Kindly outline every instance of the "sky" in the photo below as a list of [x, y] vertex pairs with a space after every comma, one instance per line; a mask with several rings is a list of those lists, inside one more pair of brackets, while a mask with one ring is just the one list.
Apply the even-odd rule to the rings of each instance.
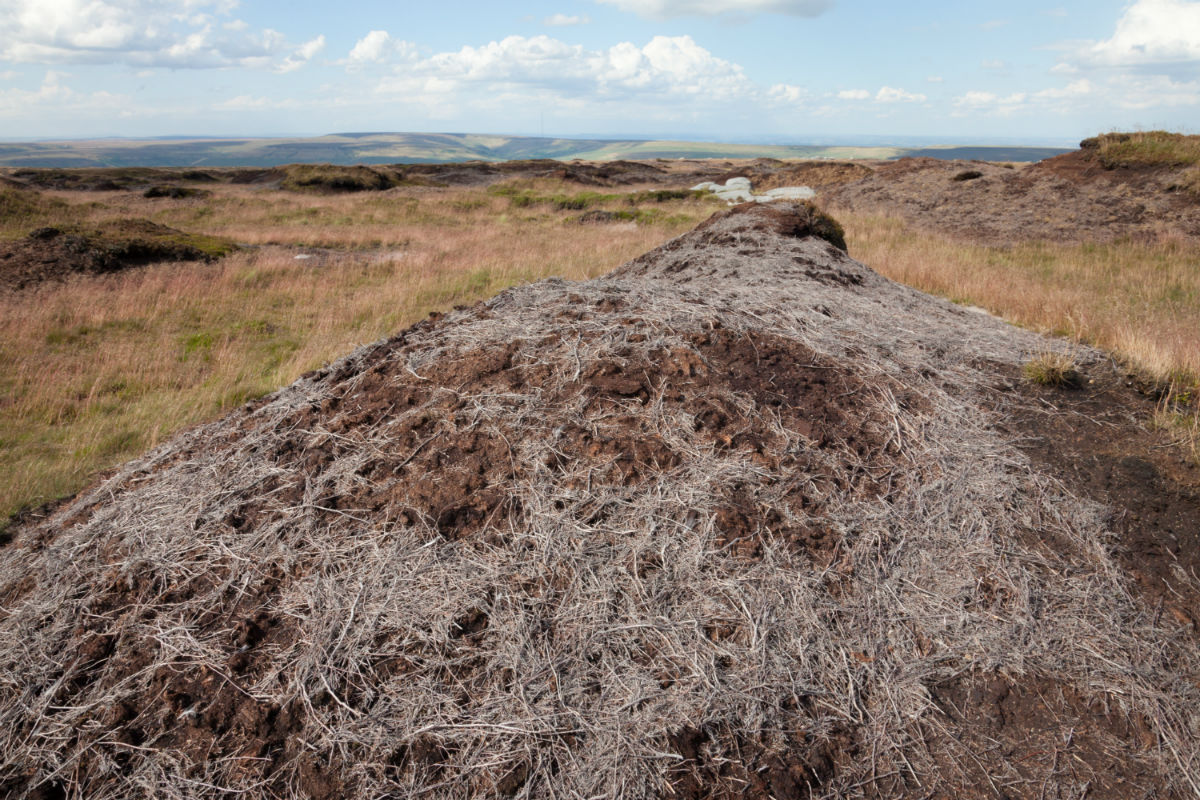
[[0, 140], [170, 136], [298, 136], [353, 131], [409, 131], [689, 139], [793, 143], [927, 142], [1069, 144], [1104, 131], [1162, 128], [1200, 134], [1200, 0], [1079, 0], [897, 3], [886, 0], [556, 0], [511, 3], [475, 0], [330, 2], [240, 0], [0, 0]]

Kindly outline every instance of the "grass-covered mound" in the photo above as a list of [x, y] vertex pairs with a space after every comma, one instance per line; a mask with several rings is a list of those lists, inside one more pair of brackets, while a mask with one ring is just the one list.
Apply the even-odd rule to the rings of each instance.
[[[25, 796], [316, 798], [363, 797], [905, 797], [1012, 798], [1187, 796], [1200, 776], [1200, 659], [1179, 598], [1196, 596], [1185, 573], [1161, 605], [1146, 601], [1114, 552], [1115, 518], [1027, 459], [997, 420], [997, 375], [1058, 344], [888, 282], [815, 235], [809, 213], [755, 207], [720, 217], [595, 281], [540, 281], [431, 319], [310, 374], [280, 392], [170, 441], [49, 515], [18, 522], [0, 561], [0, 795]], [[1102, 356], [1080, 348], [1081, 369], [1099, 370]]]
[[89, 226], [39, 227], [22, 239], [0, 243], [0, 286], [20, 289], [46, 280], [61, 279], [73, 273], [103, 273], [163, 261], [211, 261], [237, 250], [237, 244], [221, 237], [188, 233], [146, 220], [126, 219]]

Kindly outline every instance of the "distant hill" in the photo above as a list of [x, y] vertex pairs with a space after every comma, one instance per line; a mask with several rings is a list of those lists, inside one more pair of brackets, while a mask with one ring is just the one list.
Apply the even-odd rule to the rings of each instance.
[[117, 139], [0, 143], [0, 166], [25, 167], [116, 167], [139, 166], [180, 167], [265, 167], [301, 163], [366, 164], [484, 161], [543, 158], [599, 160], [673, 158], [856, 158], [889, 159], [913, 155], [941, 158], [966, 158], [995, 161], [1036, 161], [1070, 151], [1059, 148], [1035, 147], [879, 147], [768, 145], [654, 140], [573, 139], [442, 133], [339, 133], [309, 138], [199, 138]]

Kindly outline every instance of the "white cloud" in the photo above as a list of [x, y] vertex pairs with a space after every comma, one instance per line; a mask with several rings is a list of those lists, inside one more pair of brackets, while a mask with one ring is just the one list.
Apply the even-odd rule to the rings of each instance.
[[389, 32], [382, 30], [372, 30], [364, 37], [356, 42], [348, 57], [349, 62], [354, 63], [379, 62], [383, 60], [392, 41]]
[[978, 26], [983, 30], [986, 31], [996, 30], [1009, 24], [1009, 20], [990, 20]]
[[1095, 93], [1096, 87], [1092, 82], [1086, 79], [1071, 82], [1065, 87], [1051, 88], [1036, 92], [1034, 96], [1040, 99], [1056, 101], [1074, 99], [1091, 95]]
[[550, 27], [563, 27], [589, 24], [591, 21], [589, 17], [585, 15], [566, 15], [561, 13], [557, 13], [543, 20], [543, 25]]
[[953, 101], [956, 108], [955, 116], [965, 116], [980, 113], [1007, 116], [1022, 110], [1026, 107], [1027, 94], [1020, 92], [1004, 96], [985, 91], [969, 91]]
[[1136, 110], [1155, 108], [1176, 108], [1200, 105], [1200, 80], [1176, 81], [1165, 75], [1119, 75], [1110, 79], [1104, 88], [1104, 95], [1109, 102], [1115, 101], [1122, 108]]
[[69, 109], [72, 113], [101, 111], [107, 114], [119, 113], [129, 105], [129, 97], [104, 91], [87, 94], [75, 91], [63, 83], [63, 79], [70, 76], [57, 71], [51, 70], [46, 72], [40, 87], [35, 90], [12, 89], [0, 90], [0, 110], [6, 117], [13, 118], [27, 117], [42, 113], [46, 109], [54, 110]]
[[278, 100], [261, 96], [245, 95], [240, 95], [214, 105], [214, 110], [223, 111], [258, 111], [272, 109], [292, 109], [300, 107], [299, 103], [290, 99]]
[[988, 70], [1002, 70], [1007, 68], [1008, 63], [1000, 59], [987, 59], [980, 62], [981, 68]]
[[803, 89], [782, 85], [765, 90], [751, 82], [738, 65], [718, 58], [687, 36], [672, 37], [656, 36], [641, 47], [627, 41], [602, 50], [592, 50], [543, 35], [534, 37], [512, 36], [482, 45], [408, 61], [379, 83], [377, 92], [391, 99], [423, 107], [426, 114], [456, 116], [466, 107], [474, 111], [547, 107], [564, 114], [584, 110], [624, 117], [632, 113], [660, 119], [683, 112], [696, 117], [695, 109], [730, 104], [777, 104], [800, 100]]
[[871, 94], [869, 91], [860, 89], [855, 89], [853, 90], [847, 90], [839, 91], [837, 95], [840, 99], [851, 100], [866, 100], [870, 98]]
[[[61, 64], [65, 63], [124, 64], [143, 67], [199, 68], [241, 67], [270, 68], [281, 66], [279, 58], [291, 49], [283, 35], [269, 29], [254, 33], [241, 20], [231, 19], [219, 24], [216, 18], [228, 16], [237, 4], [229, 0], [0, 0], [0, 60], [22, 63]], [[300, 51], [284, 58], [283, 65], [306, 60]]]
[[927, 82], [932, 83], [939, 84], [944, 82], [944, 78], [942, 76], [938, 76], [928, 76], [926, 79]]
[[285, 73], [294, 71], [302, 67], [323, 50], [326, 44], [326, 39], [324, 35], [319, 36], [303, 44], [281, 62], [274, 70], [279, 73]]
[[1125, 7], [1110, 39], [1074, 45], [1050, 72], [1073, 79], [1067, 86], [1047, 89], [1036, 94], [1037, 100], [1054, 110], [1113, 109], [1139, 110], [1154, 108], [1181, 108], [1200, 105], [1200, 3], [1196, 0], [1137, 0]]
[[413, 43], [391, 37], [386, 30], [373, 30], [355, 43], [346, 60], [338, 62], [346, 65], [352, 70], [371, 64], [401, 61], [411, 61], [416, 58], [417, 48]]
[[627, 42], [599, 51], [588, 50], [579, 45], [571, 45], [544, 35], [530, 38], [514, 36], [476, 48], [468, 46], [456, 52], [439, 53], [404, 70], [405, 74], [435, 80], [448, 85], [476, 84], [537, 86], [553, 90], [569, 91], [590, 86], [600, 94], [647, 93], [683, 94], [708, 98], [727, 97], [753, 88], [739, 66], [715, 57], [688, 36], [671, 37], [657, 36], [641, 48]]
[[1200, 2], [1189, 2], [1185, 0], [1137, 0], [1124, 11], [1111, 38], [1085, 46], [1075, 54], [1073, 60], [1085, 65], [1122, 67], [1189, 63], [1193, 66], [1200, 66]]
[[1008, 116], [1019, 112], [1075, 114], [1091, 110], [1111, 116], [1115, 109], [1138, 111], [1154, 108], [1181, 108], [1200, 106], [1200, 80], [1176, 81], [1161, 75], [1116, 74], [1107, 76], [1100, 82], [1087, 78], [1075, 80], [1063, 86], [1047, 88], [1030, 94], [1020, 93], [1001, 95], [985, 91], [970, 91], [954, 99], [954, 116], [977, 114]]
[[798, 104], [808, 97], [808, 91], [801, 87], [788, 84], [777, 84], [768, 89], [768, 97], [772, 100], [778, 103], [790, 105]]
[[917, 93], [912, 93], [902, 89], [885, 86], [880, 88], [875, 97], [875, 101], [883, 103], [906, 102], [923, 102], [927, 99], [926, 95]]
[[10, 70], [8, 71], [0, 72], [0, 80], [5, 81], [11, 81], [17, 79], [21, 74], [15, 71]]
[[661, 19], [684, 16], [705, 16], [730, 15], [747, 16], [763, 13], [773, 13], [812, 17], [820, 15], [833, 6], [833, 0], [598, 0], [598, 2], [614, 5], [625, 11], [633, 12], [641, 16]]

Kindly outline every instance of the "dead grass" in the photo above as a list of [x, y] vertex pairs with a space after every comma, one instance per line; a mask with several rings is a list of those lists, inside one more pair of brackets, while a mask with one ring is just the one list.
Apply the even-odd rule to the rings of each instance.
[[1192, 242], [1166, 235], [1153, 242], [1119, 241], [1107, 244], [1021, 243], [1006, 247], [972, 245], [932, 233], [914, 230], [900, 219], [862, 215], [833, 210], [846, 229], [851, 254], [891, 279], [963, 303], [974, 305], [1023, 326], [1068, 337], [1112, 351], [1155, 379], [1192, 385], [1200, 374], [1200, 249]]
[[126, 461], [185, 425], [212, 418], [362, 344], [389, 335], [433, 311], [489, 297], [505, 287], [552, 276], [580, 279], [596, 276], [686, 230], [711, 213], [711, 203], [690, 199], [654, 204], [654, 224], [578, 225], [576, 212], [548, 208], [508, 210], [508, 200], [472, 190], [405, 189], [351, 196], [306, 195], [219, 186], [208, 200], [162, 201], [119, 192], [34, 199], [25, 216], [4, 217], [0, 231], [23, 236], [30, 228], [75, 220], [87, 225], [140, 216], [186, 230], [217, 234], [254, 246], [211, 265], [174, 264], [76, 280], [0, 297], [0, 519], [24, 507], [77, 491], [96, 472]]

